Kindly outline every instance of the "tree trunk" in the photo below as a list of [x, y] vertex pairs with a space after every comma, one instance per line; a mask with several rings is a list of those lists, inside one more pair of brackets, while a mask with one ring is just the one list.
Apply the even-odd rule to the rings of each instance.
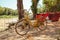
[[23, 8], [23, 0], [17, 0], [17, 7], [19, 15], [18, 19], [19, 17], [19, 21], [22, 17], [23, 19], [24, 14], [23, 16], [24, 13]]
[[39, 1], [40, 0], [32, 0], [32, 4], [31, 9], [33, 14], [33, 18], [34, 20], [37, 13], [37, 5]]

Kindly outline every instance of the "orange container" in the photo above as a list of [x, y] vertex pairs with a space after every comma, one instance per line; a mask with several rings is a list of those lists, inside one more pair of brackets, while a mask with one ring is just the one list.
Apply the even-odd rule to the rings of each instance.
[[45, 21], [45, 20], [48, 15], [47, 13], [45, 14], [38, 14], [36, 15], [36, 19], [38, 19], [42, 22]]

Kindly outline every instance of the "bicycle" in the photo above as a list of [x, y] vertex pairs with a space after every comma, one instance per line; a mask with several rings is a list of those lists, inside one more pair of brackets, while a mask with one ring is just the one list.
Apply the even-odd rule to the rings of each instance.
[[[35, 31], [35, 32], [38, 31], [38, 32], [43, 31], [47, 28], [47, 21], [45, 17], [44, 21], [40, 21], [40, 19], [39, 18], [33, 19], [35, 20], [30, 20], [27, 14], [24, 14], [24, 18], [23, 18], [16, 23], [15, 26], [15, 30], [17, 34], [22, 36], [25, 35], [29, 33], [34, 33], [33, 31]], [[42, 16], [41, 17], [42, 19]], [[29, 32], [29, 31], [30, 31], [31, 32]], [[32, 31], [31, 31], [31, 30], [32, 30]]]

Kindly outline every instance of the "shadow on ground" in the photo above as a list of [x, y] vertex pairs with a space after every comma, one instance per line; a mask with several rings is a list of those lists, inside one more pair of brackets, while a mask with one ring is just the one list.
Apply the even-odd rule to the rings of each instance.
[[[25, 35], [26, 36], [21, 36], [16, 33], [12, 25], [12, 29], [7, 30], [2, 32], [0, 32], [0, 40], [23, 40], [21, 39], [27, 40], [28, 36], [30, 36], [30, 35], [35, 38], [40, 38], [38, 39], [43, 38], [54, 38], [55, 39], [60, 36], [59, 33], [60, 27], [51, 26], [47, 26], [47, 29], [46, 30], [34, 33]], [[24, 39], [25, 38], [27, 39]]]

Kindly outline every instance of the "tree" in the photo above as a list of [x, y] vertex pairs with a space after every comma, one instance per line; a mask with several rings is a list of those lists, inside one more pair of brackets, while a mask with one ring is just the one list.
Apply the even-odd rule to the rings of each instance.
[[45, 10], [52, 12], [60, 11], [60, 0], [43, 0], [43, 5], [44, 3], [47, 9]]
[[13, 10], [13, 9], [0, 6], [0, 15], [17, 15], [18, 13], [18, 11], [17, 10]]
[[24, 15], [23, 8], [23, 0], [17, 0], [17, 10], [18, 8], [19, 19], [20, 19], [24, 16], [23, 13]]
[[33, 14], [33, 18], [34, 18], [37, 12], [37, 5], [39, 1], [40, 0], [32, 0], [32, 2], [31, 9]]
[[0, 15], [3, 15], [4, 9], [4, 8], [0, 6]]

